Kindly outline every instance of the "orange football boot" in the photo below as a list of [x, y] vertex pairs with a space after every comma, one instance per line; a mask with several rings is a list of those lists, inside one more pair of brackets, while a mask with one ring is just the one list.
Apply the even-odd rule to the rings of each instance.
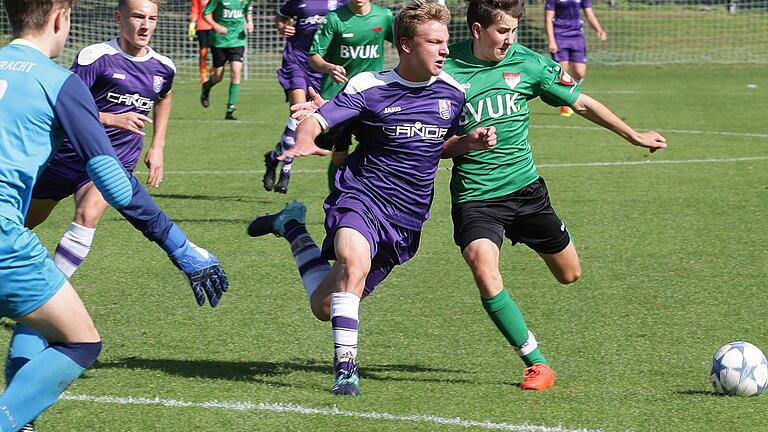
[[527, 368], [524, 372], [524, 379], [520, 386], [523, 390], [545, 390], [554, 386], [555, 380], [555, 373], [549, 366], [543, 363], [537, 363]]

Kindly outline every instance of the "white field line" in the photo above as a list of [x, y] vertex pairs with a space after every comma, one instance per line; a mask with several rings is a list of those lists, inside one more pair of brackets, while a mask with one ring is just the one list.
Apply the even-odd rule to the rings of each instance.
[[[756, 156], [752, 157], [745, 157], [721, 159], [699, 159], [677, 160], [656, 160], [634, 161], [600, 162], [573, 163], [551, 164], [537, 164], [537, 168], [560, 168], [583, 167], [605, 167], [626, 166], [649, 165], [685, 164], [708, 163], [727, 163], [751, 161], [759, 161], [768, 160], [768, 156]], [[178, 171], [168, 170], [164, 174], [183, 175], [259, 175], [263, 174], [263, 170], [226, 170], [222, 171], [206, 170]], [[327, 169], [294, 169], [293, 173], [325, 173]], [[441, 165], [439, 170], [451, 170], [451, 165]], [[137, 170], [135, 173], [145, 175], [146, 172]]]
[[[742, 132], [720, 131], [689, 130], [673, 129], [653, 129], [659, 132], [672, 133], [717, 136], [730, 136], [739, 137], [762, 138], [768, 138], [768, 133], [748, 133]], [[239, 124], [273, 124], [273, 121], [261, 120], [239, 120], [236, 122], [214, 119], [173, 119], [172, 123], [218, 123]], [[606, 130], [598, 126], [575, 126], [553, 125], [531, 125], [530, 128], [549, 129], [586, 130]], [[648, 129], [646, 128], [638, 128], [641, 129]]]
[[316, 408], [293, 404], [274, 403], [228, 402], [215, 401], [201, 402], [193, 402], [156, 398], [152, 399], [135, 397], [94, 396], [65, 393], [61, 396], [62, 400], [124, 405], [144, 405], [180, 408], [195, 408], [220, 409], [234, 411], [262, 411], [306, 415], [334, 416], [360, 418], [371, 420], [396, 421], [433, 424], [469, 428], [523, 432], [600, 432], [599, 430], [579, 428], [575, 429], [558, 426], [554, 427], [526, 424], [499, 423], [488, 421], [475, 421], [458, 418], [448, 418], [430, 415], [414, 415], [400, 416], [387, 413], [350, 411], [334, 408]]

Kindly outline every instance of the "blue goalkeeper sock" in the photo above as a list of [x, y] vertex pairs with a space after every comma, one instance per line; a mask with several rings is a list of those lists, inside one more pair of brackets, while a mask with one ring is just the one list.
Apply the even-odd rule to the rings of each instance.
[[0, 431], [16, 431], [22, 426], [32, 421], [57, 401], [62, 392], [93, 363], [101, 349], [101, 342], [93, 343], [73, 343], [59, 344], [49, 347], [33, 358], [17, 372], [14, 378], [0, 397]]
[[5, 367], [5, 381], [7, 387], [18, 371], [28, 362], [48, 347], [48, 341], [41, 336], [29, 327], [17, 323], [14, 328], [10, 343], [8, 355]]

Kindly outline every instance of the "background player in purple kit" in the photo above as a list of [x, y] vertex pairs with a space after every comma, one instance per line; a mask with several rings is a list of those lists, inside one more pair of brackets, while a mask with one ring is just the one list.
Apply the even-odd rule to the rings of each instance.
[[[158, 2], [148, 0], [119, 0], [115, 17], [120, 29], [118, 38], [86, 47], [77, 55], [71, 70], [83, 80], [96, 101], [101, 122], [105, 125], [108, 136], [122, 165], [130, 172], [134, 170], [140, 157], [144, 141], [144, 122], [152, 122], [147, 115], [153, 110], [154, 130], [152, 142], [145, 159], [149, 172], [147, 184], [156, 188], [163, 179], [163, 151], [171, 104], [171, 88], [176, 68], [171, 60], [158, 54], [148, 46], [157, 24]], [[27, 227], [34, 228], [45, 220], [60, 200], [74, 194], [76, 210], [73, 220], [57, 246], [54, 257], [57, 266], [69, 279], [82, 263], [91, 249], [97, 224], [109, 205], [91, 181], [84, 164], [73, 148], [69, 140], [65, 140], [35, 185], [33, 197], [26, 220]]]
[[[280, 7], [275, 19], [276, 25], [282, 36], [286, 38], [281, 69], [277, 70], [278, 81], [284, 90], [290, 106], [307, 102], [307, 88], [320, 89], [321, 73], [314, 70], [309, 66], [308, 53], [316, 30], [325, 20], [325, 14], [344, 4], [344, 0], [289, 0]], [[263, 177], [264, 190], [286, 193], [291, 173], [292, 158], [283, 160], [280, 175], [277, 183], [275, 183], [276, 170], [279, 163], [275, 158], [295, 144], [295, 132], [298, 122], [289, 116], [286, 126], [275, 150], [267, 152], [264, 156], [266, 171]]]
[[[554, 60], [558, 62], [566, 72], [570, 73], [578, 83], [582, 82], [586, 74], [587, 55], [585, 37], [580, 12], [583, 8], [585, 17], [597, 35], [599, 41], [607, 40], [607, 34], [603, 29], [592, 9], [592, 0], [547, 0], [545, 6], [545, 25], [548, 43], [548, 49]], [[570, 107], [564, 105], [561, 109], [561, 115], [570, 117], [573, 113]]]
[[[335, 352], [334, 360], [335, 380], [332, 393], [338, 395], [359, 395], [359, 375], [356, 363], [360, 298], [372, 293], [376, 286], [385, 279], [394, 267], [411, 259], [418, 249], [422, 225], [428, 217], [434, 190], [434, 179], [440, 158], [454, 156], [470, 150], [488, 148], [495, 144], [495, 128], [479, 128], [461, 137], [455, 137], [464, 100], [463, 88], [441, 69], [447, 56], [449, 11], [436, 3], [420, 0], [403, 8], [395, 18], [395, 39], [401, 63], [393, 70], [384, 72], [363, 72], [351, 78], [344, 89], [315, 113], [301, 122], [297, 129], [296, 145], [280, 157], [326, 155], [330, 152], [317, 147], [314, 140], [319, 134], [338, 124], [349, 121], [360, 143], [341, 165], [335, 180], [335, 187], [324, 203], [326, 236], [321, 252], [305, 229], [305, 205], [295, 200], [277, 214], [256, 218], [248, 227], [249, 236], [257, 236], [272, 233], [286, 238], [289, 242], [314, 313], [319, 320], [331, 320]], [[336, 261], [331, 268], [329, 258]]]

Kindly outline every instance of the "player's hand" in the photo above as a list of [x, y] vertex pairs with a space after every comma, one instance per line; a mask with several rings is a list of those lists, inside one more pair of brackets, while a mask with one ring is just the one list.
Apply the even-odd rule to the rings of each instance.
[[214, 26], [214, 30], [219, 34], [226, 34], [228, 33], [228, 29], [225, 27], [219, 24], [217, 24]]
[[605, 30], [601, 30], [597, 32], [597, 37], [599, 41], [605, 41], [607, 38], [607, 32], [603, 31]]
[[296, 31], [295, 27], [292, 23], [292, 21], [286, 23], [285, 24], [281, 30], [281, 33], [284, 38], [289, 38], [295, 35]]
[[327, 101], [320, 96], [312, 87], [309, 87], [307, 93], [308, 101], [303, 103], [295, 104], [290, 107], [291, 117], [300, 122], [301, 121], [316, 111], [327, 102]]
[[228, 290], [229, 286], [227, 277], [217, 258], [206, 250], [197, 246], [187, 239], [183, 246], [170, 256], [172, 261], [187, 277], [198, 305], [203, 306], [207, 298], [212, 308], [219, 304], [221, 296]]
[[254, 26], [252, 21], [248, 21], [250, 22], [246, 22], [245, 28], [248, 34], [253, 33], [254, 29]]
[[344, 83], [348, 81], [346, 71], [344, 67], [340, 65], [332, 65], [329, 69], [328, 75], [330, 75], [333, 80], [338, 83]]
[[190, 22], [188, 26], [188, 31], [187, 35], [189, 40], [191, 41], [195, 39], [194, 38], [196, 33], [196, 26], [195, 22]]
[[638, 134], [638, 136], [632, 139], [632, 143], [638, 146], [648, 148], [650, 151], [652, 153], [658, 150], [667, 148], [667, 141], [665, 137], [655, 131], [646, 131]]
[[127, 113], [116, 114], [100, 113], [100, 119], [103, 125], [116, 128], [135, 133], [141, 136], [145, 136], [143, 129], [146, 123], [153, 123], [152, 119], [145, 115], [134, 112], [125, 112]]
[[164, 162], [164, 153], [162, 147], [150, 146], [149, 150], [148, 150], [144, 161], [149, 171], [148, 174], [147, 185], [151, 187], [158, 187], [163, 180]]
[[313, 140], [308, 141], [299, 141], [291, 148], [283, 152], [277, 159], [278, 160], [282, 161], [288, 158], [294, 158], [312, 155], [323, 156], [327, 156], [332, 153], [330, 150], [322, 149], [315, 144]]
[[554, 41], [553, 41], [548, 44], [548, 52], [552, 54], [556, 54], [558, 51], [558, 46], [556, 42]]
[[494, 147], [497, 141], [496, 129], [494, 125], [489, 127], [479, 127], [473, 130], [466, 135], [468, 150], [486, 150]]

